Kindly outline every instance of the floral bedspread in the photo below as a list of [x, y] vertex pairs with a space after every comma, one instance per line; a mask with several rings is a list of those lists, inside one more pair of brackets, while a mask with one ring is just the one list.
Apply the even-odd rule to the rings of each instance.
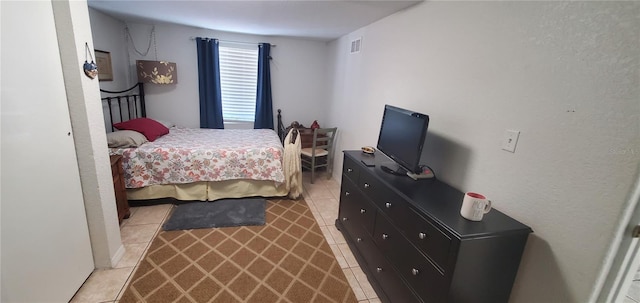
[[147, 142], [137, 148], [110, 149], [110, 154], [119, 154], [123, 156], [124, 177], [126, 188], [139, 188], [151, 185], [162, 184], [180, 184], [201, 181], [216, 181], [240, 179], [265, 180], [271, 180], [277, 183], [284, 183], [283, 158], [283, 147], [277, 135], [273, 130], [263, 129], [238, 130], [234, 129], [219, 130], [215, 129], [196, 129], [173, 127], [168, 134], [159, 138], [153, 142]]

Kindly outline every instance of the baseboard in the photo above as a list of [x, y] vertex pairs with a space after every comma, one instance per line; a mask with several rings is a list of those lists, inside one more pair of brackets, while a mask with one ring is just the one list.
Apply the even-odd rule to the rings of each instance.
[[111, 267], [114, 268], [115, 268], [118, 263], [123, 257], [126, 251], [123, 244], [122, 246], [122, 243], [116, 252], [111, 259]]

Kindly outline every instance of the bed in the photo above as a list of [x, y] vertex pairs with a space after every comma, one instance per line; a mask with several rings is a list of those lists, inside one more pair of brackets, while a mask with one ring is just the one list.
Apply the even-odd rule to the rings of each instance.
[[288, 196], [287, 175], [292, 172], [299, 173], [299, 168], [285, 168], [283, 140], [285, 135], [280, 109], [277, 118], [277, 131], [269, 129], [244, 130], [228, 129], [194, 129], [178, 127], [165, 122], [146, 117], [144, 85], [140, 83], [124, 91], [111, 91], [101, 90], [106, 124], [113, 132], [107, 134], [110, 155], [122, 155], [125, 184], [128, 200], [145, 200], [167, 198], [182, 200], [212, 201], [225, 198], [235, 198], [259, 196], [265, 197]]

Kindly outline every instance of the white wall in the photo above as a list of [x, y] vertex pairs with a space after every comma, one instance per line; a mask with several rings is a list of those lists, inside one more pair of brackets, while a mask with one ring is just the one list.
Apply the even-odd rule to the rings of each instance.
[[[640, 69], [639, 24], [640, 3], [630, 2], [425, 2], [356, 31], [331, 43], [330, 91], [329, 123], [339, 127], [338, 151], [376, 144], [383, 106], [387, 103], [429, 114], [431, 118], [424, 161], [436, 171], [438, 178], [464, 191], [478, 191], [491, 197], [496, 208], [532, 227], [534, 233], [530, 236], [511, 297], [511, 302], [586, 302], [594, 288], [595, 282], [638, 170], [640, 159]], [[506, 129], [520, 130], [521, 134], [515, 154], [501, 150], [501, 140]], [[362, 52], [356, 55], [348, 55], [350, 40], [363, 36]], [[341, 157], [337, 157], [336, 169], [341, 167]]]
[[[130, 88], [136, 83], [134, 74], [130, 74], [130, 70], [128, 67], [129, 57], [126, 51], [127, 47], [125, 36], [125, 23], [94, 9], [89, 9], [89, 15], [94, 46], [95, 49], [109, 52], [112, 63], [113, 81], [99, 81], [99, 88], [111, 91], [121, 91]], [[104, 115], [103, 119], [106, 132], [111, 132], [112, 128], [109, 116], [109, 110], [107, 102], [100, 102]], [[119, 122], [118, 114], [118, 107], [114, 104], [112, 107], [113, 113], [116, 117], [113, 122]], [[108, 93], [103, 96], [113, 96]]]
[[56, 22], [64, 75], [64, 82], [73, 130], [80, 174], [95, 266], [97, 268], [110, 268], [116, 265], [125, 252], [121, 241], [110, 162], [107, 149], [105, 129], [102, 122], [103, 112], [101, 107], [98, 80], [86, 77], [80, 64], [86, 55], [86, 43], [92, 48], [92, 38], [87, 5], [86, 1], [54, 1], [53, 5], [56, 16]]
[[[155, 25], [156, 44], [152, 42], [150, 53], [143, 57], [134, 52], [133, 45], [140, 51], [145, 51], [149, 42], [152, 25], [128, 23], [133, 42], [129, 42], [128, 55], [117, 54], [118, 57], [130, 57], [128, 66], [114, 66], [114, 69], [130, 74], [130, 85], [135, 81], [135, 60], [156, 60], [156, 49], [158, 59], [177, 63], [178, 85], [144, 85], [147, 98], [147, 115], [152, 118], [171, 121], [182, 127], [199, 127], [199, 98], [196, 43], [193, 37], [206, 37], [227, 40], [257, 43], [266, 42], [277, 45], [271, 49], [271, 68], [274, 121], [279, 107], [283, 112], [285, 126], [294, 120], [308, 126], [316, 119], [322, 124], [326, 119], [327, 107], [328, 103], [326, 89], [327, 44], [323, 42], [277, 37], [268, 37], [238, 34], [163, 23]], [[95, 37], [96, 48], [101, 47], [115, 55], [122, 47], [117, 41], [122, 29], [116, 27], [125, 25], [114, 19], [90, 8], [91, 12], [92, 31]], [[103, 81], [100, 84], [103, 89], [107, 83]], [[120, 43], [124, 43], [124, 33], [122, 39]]]
[[113, 18], [99, 11], [89, 8], [89, 15], [91, 26], [91, 30], [95, 49], [109, 52], [112, 60], [113, 81], [99, 81], [100, 88], [113, 91], [126, 89], [135, 84], [130, 75], [128, 70], [125, 68], [128, 61], [126, 51], [124, 27], [124, 22]]

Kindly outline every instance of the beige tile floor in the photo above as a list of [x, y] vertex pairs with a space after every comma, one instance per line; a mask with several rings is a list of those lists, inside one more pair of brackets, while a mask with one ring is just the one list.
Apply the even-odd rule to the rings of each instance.
[[636, 273], [633, 281], [632, 282], [628, 292], [623, 302], [626, 303], [640, 303], [640, 268]]
[[[113, 269], [99, 270], [94, 271], [72, 299], [71, 303], [90, 303], [117, 302], [140, 260], [155, 235], [160, 229], [162, 223], [170, 212], [172, 205], [154, 205], [156, 206], [133, 207], [131, 217], [123, 222], [120, 227], [123, 244], [126, 252], [123, 258]], [[328, 243], [333, 251], [349, 282], [359, 303], [380, 303], [379, 299], [355, 259], [340, 231], [336, 229], [334, 222], [338, 215], [340, 184], [335, 180], [329, 179], [322, 173], [316, 176], [314, 184], [310, 184], [310, 175], [304, 172], [303, 177], [304, 191], [303, 195], [319, 225]]]

